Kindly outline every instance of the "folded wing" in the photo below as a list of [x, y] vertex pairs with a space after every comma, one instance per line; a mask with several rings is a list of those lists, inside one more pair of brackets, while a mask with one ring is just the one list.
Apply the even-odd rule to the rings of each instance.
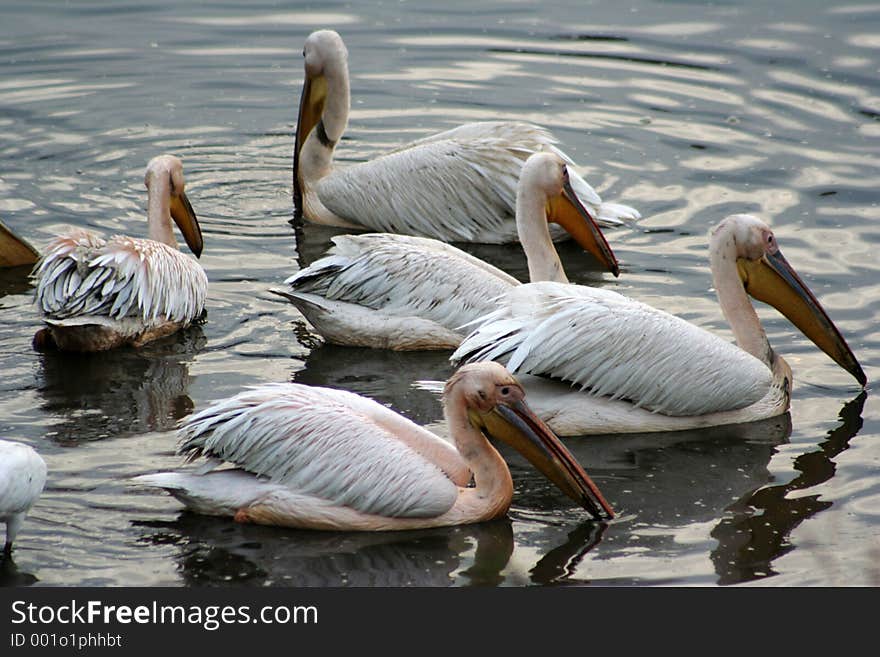
[[392, 517], [431, 517], [442, 514], [454, 504], [459, 488], [444, 470], [452, 471], [455, 479], [466, 480], [466, 467], [451, 445], [375, 402], [344, 391], [287, 383], [263, 385], [220, 402], [189, 418], [181, 430], [180, 452], [195, 458], [202, 456], [228, 463], [294, 491], [362, 512]]
[[677, 317], [607, 290], [553, 283], [531, 283], [508, 291], [497, 309], [475, 323], [476, 327], [452, 356], [453, 362], [497, 360], [513, 371], [562, 379], [595, 395], [630, 401], [636, 406], [667, 415], [698, 415], [742, 408], [760, 400], [769, 391], [772, 380], [771, 371], [757, 359], [725, 340]]

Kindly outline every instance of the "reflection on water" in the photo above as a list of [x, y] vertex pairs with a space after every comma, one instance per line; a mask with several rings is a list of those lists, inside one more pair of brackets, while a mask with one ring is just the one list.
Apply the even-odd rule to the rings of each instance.
[[[695, 558], [714, 548], [712, 529], [720, 516], [725, 519], [732, 504], [772, 481], [767, 466], [779, 446], [786, 443], [791, 433], [790, 417], [786, 415], [754, 423], [672, 433], [566, 439], [566, 445], [595, 481], [619, 515], [604, 528], [604, 523], [585, 523], [570, 533], [567, 545], [560, 550], [541, 544], [539, 557], [545, 565], [532, 571], [533, 581], [579, 584], [597, 583], [619, 585], [667, 583], [692, 580], [667, 562], [675, 555], [682, 559], [690, 551]], [[575, 517], [578, 512], [513, 451], [501, 449], [510, 463], [517, 492], [515, 516], [534, 520], [549, 515], [554, 518]], [[626, 573], [617, 573], [616, 562], [627, 563]], [[700, 583], [706, 574], [694, 575], [693, 583]], [[552, 556], [561, 551], [562, 557]]]
[[25, 572], [20, 572], [11, 554], [5, 556], [0, 556], [0, 587], [20, 587], [32, 585], [39, 581], [35, 575]]
[[[356, 533], [285, 530], [248, 525], [182, 512], [176, 520], [169, 522], [135, 522], [143, 542], [158, 545], [171, 545], [182, 576], [187, 583], [195, 585], [384, 586], [495, 586], [504, 584], [516, 544], [513, 525], [508, 518], [474, 525], [403, 532]], [[588, 552], [599, 544], [608, 525], [601, 522], [586, 522], [569, 531], [562, 542], [550, 545], [527, 570], [529, 581], [534, 584], [565, 583]]]
[[832, 505], [832, 501], [820, 500], [818, 495], [802, 495], [790, 497], [791, 493], [812, 488], [829, 480], [835, 473], [834, 457], [849, 447], [849, 442], [861, 429], [863, 421], [861, 416], [867, 396], [865, 391], [842, 407], [840, 414], [841, 425], [828, 433], [827, 439], [818, 445], [817, 450], [800, 455], [795, 459], [794, 468], [800, 474], [791, 481], [784, 484], [763, 487], [746, 495], [726, 510], [734, 515], [722, 520], [711, 533], [720, 544], [710, 555], [718, 573], [720, 584], [738, 583], [775, 575], [772, 562], [793, 548], [790, 539], [792, 531], [804, 521]]
[[473, 537], [471, 543], [476, 543], [472, 561], [468, 567], [462, 570], [460, 574], [464, 579], [463, 583], [467, 585], [480, 586], [495, 586], [503, 583], [505, 579], [503, 572], [507, 566], [514, 551], [515, 545], [513, 527], [509, 519], [504, 518], [476, 525], [467, 528], [467, 534]]
[[[223, 585], [228, 584], [306, 586], [448, 586], [454, 581], [454, 573], [467, 561], [468, 567], [462, 574], [468, 584], [498, 584], [513, 548], [513, 535], [507, 520], [464, 527], [400, 532], [350, 533], [286, 530], [241, 524], [184, 512], [175, 522], [138, 523], [144, 542], [174, 545], [176, 559], [185, 582], [196, 585]], [[473, 550], [473, 558], [465, 556]]]
[[604, 522], [588, 522], [578, 526], [568, 534], [568, 540], [563, 544], [547, 552], [535, 565], [529, 572], [532, 581], [536, 584], [558, 584], [563, 583], [575, 576], [579, 565], [589, 551], [596, 547], [600, 542], [609, 525]]
[[47, 434], [60, 444], [75, 444], [85, 440], [94, 440], [146, 432], [168, 430], [176, 426], [178, 420], [194, 411], [194, 405], [187, 393], [190, 382], [188, 363], [206, 342], [201, 327], [195, 325], [154, 345], [139, 349], [123, 348], [98, 355], [50, 351], [40, 355], [40, 370], [37, 375], [37, 388], [45, 412], [60, 419]]
[[298, 383], [344, 389], [372, 398], [385, 404], [391, 404], [395, 410], [420, 424], [427, 424], [442, 418], [442, 407], [439, 398], [434, 394], [413, 389], [413, 371], [430, 379], [445, 381], [454, 370], [449, 361], [449, 353], [444, 351], [426, 352], [397, 352], [385, 350], [328, 345], [316, 348], [306, 358], [304, 368], [294, 374], [294, 380]]
[[10, 267], [8, 268], [0, 267], [0, 309], [4, 308], [2, 298], [7, 295], [14, 295], [27, 293], [31, 288], [29, 277], [32, 268], [29, 264], [24, 266]]

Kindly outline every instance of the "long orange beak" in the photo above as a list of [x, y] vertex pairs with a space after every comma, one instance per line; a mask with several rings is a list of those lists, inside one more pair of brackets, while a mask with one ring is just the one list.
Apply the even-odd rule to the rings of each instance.
[[170, 211], [171, 215], [181, 232], [188, 246], [195, 255], [199, 258], [203, 248], [203, 239], [199, 224], [195, 213], [189, 200], [184, 192], [179, 193], [181, 194], [172, 195], [170, 201]]
[[753, 297], [773, 306], [785, 316], [808, 338], [858, 381], [864, 387], [867, 381], [866, 376], [852, 351], [841, 334], [810, 290], [783, 256], [778, 249], [773, 253], [769, 253], [757, 260], [737, 259], [737, 265], [740, 277], [747, 292]]
[[490, 437], [501, 440], [518, 451], [562, 491], [585, 508], [597, 519], [601, 519], [604, 511], [608, 518], [614, 518], [613, 510], [596, 485], [564, 445], [549, 428], [523, 401], [501, 403], [487, 413], [471, 410], [469, 416], [471, 423]]
[[299, 159], [300, 151], [306, 139], [320, 120], [322, 116], [327, 95], [327, 81], [323, 76], [317, 76], [313, 78], [306, 77], [303, 84], [303, 89], [301, 97], [296, 131], [293, 161], [293, 179], [294, 201], [295, 207], [298, 214], [302, 214], [302, 188], [299, 173]]
[[562, 226], [581, 247], [590, 253], [609, 271], [616, 277], [620, 275], [618, 261], [595, 220], [583, 206], [566, 176], [563, 186], [562, 193], [557, 197], [549, 200], [547, 210], [547, 219]]

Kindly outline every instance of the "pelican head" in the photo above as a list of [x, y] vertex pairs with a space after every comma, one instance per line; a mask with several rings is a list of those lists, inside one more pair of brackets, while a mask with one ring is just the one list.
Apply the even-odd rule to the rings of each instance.
[[517, 379], [503, 366], [491, 360], [464, 365], [447, 381], [443, 396], [448, 399], [459, 393], [464, 399], [471, 425], [488, 437], [500, 440], [517, 450], [566, 494], [580, 504], [598, 518], [602, 517], [602, 510], [609, 518], [614, 516], [613, 510], [594, 483], [563, 444], [546, 425], [525, 403], [523, 390]]
[[524, 202], [523, 195], [529, 193], [533, 190], [544, 197], [545, 212], [547, 221], [556, 223], [563, 227], [580, 246], [591, 254], [616, 277], [619, 275], [619, 266], [615, 256], [594, 218], [583, 205], [572, 187], [566, 163], [557, 154], [550, 152], [539, 152], [532, 155], [527, 159], [521, 171], [518, 189], [518, 206]]
[[734, 246], [737, 270], [745, 290], [752, 297], [773, 306], [791, 321], [798, 329], [859, 382], [863, 387], [866, 383], [866, 377], [860, 365], [843, 337], [813, 294], [785, 258], [780, 250], [773, 232], [765, 222], [751, 215], [740, 214], [727, 217], [713, 230], [710, 240], [710, 247], [714, 253], [723, 251], [725, 246]]
[[148, 163], [145, 175], [144, 183], [148, 190], [148, 219], [150, 223], [150, 238], [176, 245], [170, 230], [170, 224], [166, 227], [168, 213], [178, 226], [188, 246], [198, 258], [203, 250], [203, 239], [196, 215], [185, 193], [185, 184], [182, 161], [173, 155], [161, 155], [155, 157]]
[[[344, 132], [349, 108], [348, 93], [348, 51], [339, 34], [331, 30], [314, 31], [306, 40], [303, 48], [304, 66], [304, 79], [295, 138], [293, 173], [294, 197], [297, 208], [301, 208], [302, 193], [301, 160], [303, 148], [308, 137], [314, 131], [321, 148], [331, 152]], [[326, 117], [328, 94], [332, 94], [339, 102], [333, 105], [331, 115]], [[322, 161], [329, 161], [329, 157], [318, 157]]]

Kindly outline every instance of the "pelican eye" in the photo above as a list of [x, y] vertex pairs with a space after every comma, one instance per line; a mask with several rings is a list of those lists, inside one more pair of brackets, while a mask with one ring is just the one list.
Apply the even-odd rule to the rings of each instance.
[[510, 392], [510, 388], [507, 386], [503, 386], [500, 391], [503, 396], [507, 396]]

